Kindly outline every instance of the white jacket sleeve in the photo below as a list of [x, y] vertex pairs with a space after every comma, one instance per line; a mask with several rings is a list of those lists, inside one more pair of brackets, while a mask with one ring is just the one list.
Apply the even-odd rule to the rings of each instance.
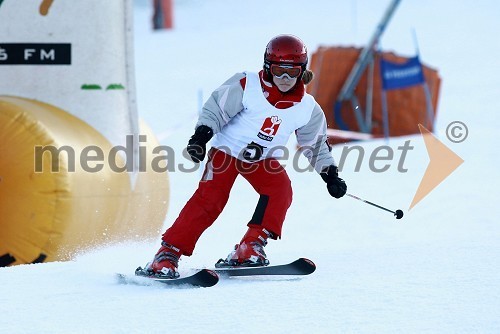
[[219, 132], [229, 121], [233, 117], [243, 109], [242, 98], [243, 100], [243, 88], [241, 87], [240, 80], [245, 77], [245, 73], [237, 73], [230, 78], [214, 91], [204, 105], [196, 126], [204, 125], [208, 126], [213, 130], [214, 134]]
[[331, 165], [336, 165], [335, 161], [331, 154], [327, 141], [327, 134], [326, 136], [327, 125], [325, 116], [320, 106], [316, 103], [309, 122], [301, 128], [297, 129], [296, 133], [298, 144], [303, 149], [303, 153], [317, 172], [320, 173], [326, 168]]

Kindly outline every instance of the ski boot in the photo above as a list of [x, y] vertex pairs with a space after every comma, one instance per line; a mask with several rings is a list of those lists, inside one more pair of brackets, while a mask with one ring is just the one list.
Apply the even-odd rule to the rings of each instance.
[[239, 244], [235, 245], [234, 250], [229, 254], [225, 260], [221, 259], [216, 263], [216, 268], [233, 267], [242, 267], [240, 266], [251, 267], [266, 266], [270, 263], [263, 248], [267, 245], [267, 239], [273, 235], [265, 229], [250, 227], [247, 232]]
[[[181, 251], [177, 248], [163, 241], [162, 240], [161, 247], [156, 254], [152, 262], [149, 262], [144, 269], [138, 268], [136, 271], [136, 275], [143, 276], [152, 276], [160, 278], [169, 278], [174, 279], [179, 277], [178, 266], [178, 262], [181, 255]], [[142, 270], [142, 273], [137, 271]]]

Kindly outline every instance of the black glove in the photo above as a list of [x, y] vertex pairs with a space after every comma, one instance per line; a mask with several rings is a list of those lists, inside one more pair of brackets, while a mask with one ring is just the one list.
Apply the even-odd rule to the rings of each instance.
[[330, 195], [338, 199], [345, 195], [347, 190], [347, 186], [344, 180], [338, 177], [338, 169], [335, 165], [331, 165], [324, 170], [320, 174], [322, 178], [327, 184], [327, 189]]
[[191, 137], [188, 143], [187, 147], [187, 151], [192, 161], [196, 163], [202, 162], [206, 154], [206, 145], [213, 135], [213, 130], [209, 127], [204, 125], [200, 125], [195, 131], [195, 132]]

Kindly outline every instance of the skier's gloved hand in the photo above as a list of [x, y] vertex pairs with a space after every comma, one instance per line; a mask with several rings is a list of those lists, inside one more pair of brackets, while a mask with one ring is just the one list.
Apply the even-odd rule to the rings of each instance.
[[347, 190], [347, 186], [344, 180], [338, 177], [338, 169], [335, 165], [331, 165], [323, 170], [320, 174], [323, 180], [326, 182], [328, 191], [331, 196], [336, 198], [340, 198], [345, 195]]
[[200, 125], [200, 126], [196, 128], [195, 133], [191, 137], [188, 143], [187, 147], [187, 151], [192, 161], [196, 163], [202, 162], [206, 154], [206, 145], [213, 135], [213, 130], [209, 127], [204, 125]]

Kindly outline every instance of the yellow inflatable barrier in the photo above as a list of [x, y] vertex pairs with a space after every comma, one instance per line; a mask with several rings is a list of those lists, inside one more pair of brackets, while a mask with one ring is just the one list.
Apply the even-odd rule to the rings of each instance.
[[[150, 170], [151, 156], [146, 162], [147, 170], [138, 174], [135, 186], [132, 190], [129, 174], [112, 170], [106, 161], [112, 146], [103, 136], [85, 122], [54, 106], [34, 100], [9, 96], [0, 96], [0, 266], [18, 264], [71, 259], [77, 252], [107, 243], [130, 239], [143, 240], [157, 237], [165, 219], [169, 195], [168, 175]], [[87, 168], [83, 168], [79, 158], [85, 148], [88, 152], [89, 147], [99, 147], [104, 153], [102, 168], [90, 173], [89, 168], [96, 167], [99, 162], [91, 161], [86, 164]], [[140, 144], [152, 152], [151, 147], [158, 145], [150, 129], [141, 123], [141, 132], [147, 136], [147, 142]], [[52, 147], [61, 151], [54, 154], [44, 150], [42, 156], [36, 149]], [[117, 155], [116, 166], [125, 166], [124, 159]]]

